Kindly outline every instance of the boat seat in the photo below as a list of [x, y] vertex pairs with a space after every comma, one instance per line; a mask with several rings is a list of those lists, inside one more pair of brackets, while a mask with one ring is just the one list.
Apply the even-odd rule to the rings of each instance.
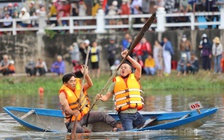
[[25, 114], [24, 115], [19, 118], [22, 119], [22, 120], [29, 116], [35, 112], [35, 110], [31, 110]]

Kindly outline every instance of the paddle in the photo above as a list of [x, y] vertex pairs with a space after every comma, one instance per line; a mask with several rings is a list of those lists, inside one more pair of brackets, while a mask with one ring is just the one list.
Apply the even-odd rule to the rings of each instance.
[[[89, 56], [90, 48], [89, 46], [87, 49], [87, 56], [86, 54], [84, 69], [83, 74], [83, 78], [82, 82], [81, 87], [80, 95], [83, 94], [83, 90], [85, 79], [87, 65]], [[76, 115], [73, 128], [71, 134], [71, 138], [74, 139], [75, 138], [76, 130], [77, 117]], [[78, 107], [79, 108], [81, 104], [79, 102]]]
[[[109, 79], [99, 94], [102, 94], [105, 90], [109, 83], [116, 75], [116, 73], [124, 62], [128, 56], [133, 50], [135, 47], [140, 41], [144, 35], [145, 33], [149, 28], [153, 22], [156, 17], [156, 13], [153, 13], [149, 19], [147, 21], [144, 26], [143, 26], [138, 34], [131, 45], [130, 44], [129, 50], [128, 52], [119, 65], [116, 70]], [[95, 100], [91, 107], [90, 108], [89, 113], [92, 109], [93, 107], [99, 99], [95, 99]], [[88, 124], [89, 112], [88, 114], [86, 122], [86, 127]]]

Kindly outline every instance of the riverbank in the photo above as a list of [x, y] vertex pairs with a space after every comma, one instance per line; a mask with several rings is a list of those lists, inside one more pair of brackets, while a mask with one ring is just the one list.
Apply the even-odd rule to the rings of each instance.
[[[215, 74], [204, 71], [200, 71], [194, 75], [192, 74], [177, 76], [177, 71], [172, 71], [172, 74], [167, 77], [163, 76], [162, 77], [156, 76], [152, 76], [142, 75], [141, 81], [142, 89], [147, 91], [148, 90], [220, 90], [224, 88], [224, 74]], [[31, 94], [34, 92], [38, 91], [39, 87], [42, 87], [46, 92], [54, 94], [56, 93], [62, 84], [61, 78], [53, 74], [48, 74], [43, 77], [28, 77], [23, 74], [16, 74], [13, 76], [1, 76], [0, 81], [0, 94], [3, 94], [19, 92], [27, 94]], [[94, 83], [93, 87], [88, 92], [95, 93], [100, 93], [103, 88], [110, 77], [110, 74], [102, 74], [99, 79], [93, 77], [93, 83]], [[107, 90], [108, 86], [104, 91], [104, 94]]]

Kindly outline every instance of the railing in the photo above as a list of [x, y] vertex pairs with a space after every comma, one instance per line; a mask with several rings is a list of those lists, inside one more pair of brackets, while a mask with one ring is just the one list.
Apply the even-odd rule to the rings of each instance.
[[[44, 33], [44, 30], [67, 30], [71, 33], [74, 33], [75, 30], [89, 30], [94, 31], [97, 33], [104, 32], [111, 29], [134, 29], [143, 27], [144, 23], [140, 24], [135, 24], [134, 21], [137, 18], [148, 18], [152, 15], [150, 14], [129, 15], [117, 16], [107, 16], [100, 14], [99, 14], [95, 17], [90, 16], [80, 17], [64, 17], [60, 19], [63, 20], [68, 21], [69, 25], [67, 26], [57, 26], [53, 27], [49, 26], [46, 26], [46, 22], [47, 18], [46, 17], [42, 15], [38, 17], [30, 17], [31, 22], [32, 21], [38, 21], [38, 27], [34, 27], [18, 28], [17, 26], [17, 22], [23, 21], [20, 19], [14, 19], [8, 20], [0, 19], [0, 23], [7, 22], [12, 22], [12, 28], [0, 28], [0, 32], [7, 32], [11, 31], [15, 36], [17, 33], [17, 31], [36, 31], [39, 33]], [[156, 31], [164, 31], [167, 29], [165, 28], [174, 27], [184, 27], [182, 26], [188, 27], [192, 30], [194, 30], [196, 26], [207, 25], [219, 25], [220, 29], [224, 29], [224, 23], [219, 22], [224, 20], [224, 12], [216, 12], [212, 13], [207, 12], [195, 13], [195, 15], [192, 13], [186, 13], [185, 15], [182, 13], [178, 13], [166, 14], [163, 10], [161, 11], [157, 10], [157, 22], [153, 23], [151, 27], [156, 29]], [[210, 16], [212, 15], [216, 15], [220, 17], [220, 21], [202, 22], [196, 22], [195, 17], [202, 16]], [[174, 23], [176, 22], [170, 23], [166, 23], [166, 18], [171, 17], [173, 18], [178, 17], [183, 17], [185, 16], [190, 18], [189, 22], [182, 22]], [[74, 26], [74, 20], [77, 21], [94, 21], [95, 25], [82, 25]], [[126, 20], [127, 22], [120, 25], [109, 25], [105, 23], [110, 20]], [[50, 18], [49, 21], [55, 21], [58, 19], [54, 18]]]

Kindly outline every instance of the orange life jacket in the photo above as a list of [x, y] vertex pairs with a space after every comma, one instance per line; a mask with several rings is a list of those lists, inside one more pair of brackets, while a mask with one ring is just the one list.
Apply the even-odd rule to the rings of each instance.
[[115, 99], [115, 103], [116, 109], [118, 112], [123, 111], [129, 108], [137, 108], [135, 109], [140, 110], [143, 108], [144, 104], [143, 102], [144, 100], [141, 95], [142, 90], [140, 89], [140, 85], [138, 81], [136, 79], [134, 75], [135, 74], [130, 74], [128, 77], [127, 81], [125, 83], [125, 80], [120, 76], [115, 77], [114, 82], [115, 82], [114, 91]]
[[[78, 78], [76, 78], [76, 87], [74, 91], [73, 91], [63, 84], [59, 91], [59, 95], [62, 92], [64, 92], [68, 101], [69, 106], [71, 110], [76, 110], [77, 108], [80, 112], [80, 113], [77, 118], [78, 121], [81, 120], [84, 115], [88, 113], [90, 108], [90, 104], [89, 100], [87, 96], [87, 92], [81, 92], [81, 80]], [[66, 113], [66, 111], [62, 108], [63, 113], [66, 119], [66, 122], [74, 121], [75, 120], [75, 116], [70, 115]]]

